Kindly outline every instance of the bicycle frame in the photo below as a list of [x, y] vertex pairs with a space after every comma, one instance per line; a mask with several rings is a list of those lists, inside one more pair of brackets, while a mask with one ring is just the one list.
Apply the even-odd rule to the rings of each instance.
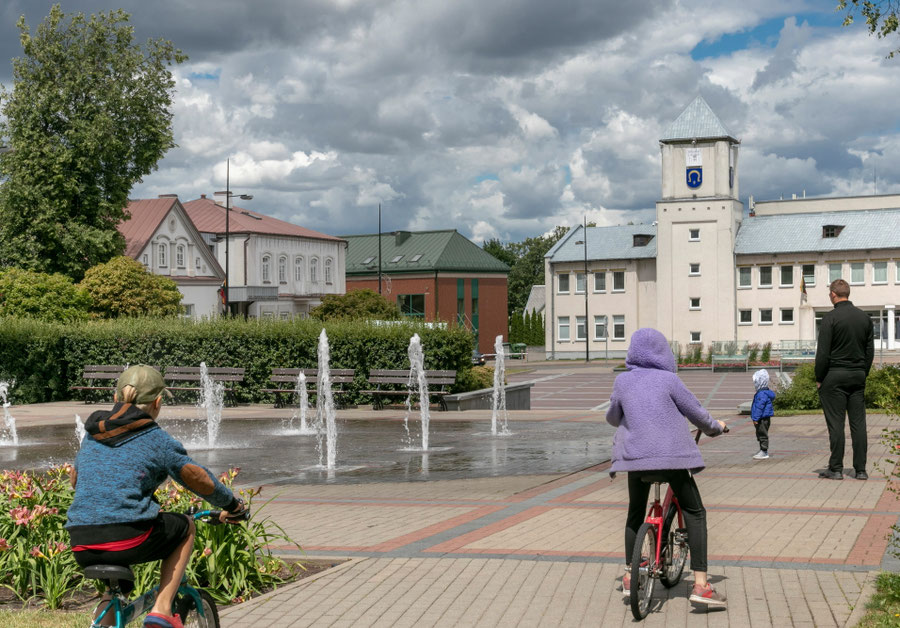
[[644, 521], [653, 526], [656, 531], [655, 564], [659, 569], [664, 523], [664, 516], [671, 505], [675, 505], [677, 514], [678, 528], [684, 528], [683, 515], [680, 507], [670, 485], [667, 489], [663, 503], [660, 505], [660, 483], [657, 482], [653, 484], [654, 490], [654, 500]]

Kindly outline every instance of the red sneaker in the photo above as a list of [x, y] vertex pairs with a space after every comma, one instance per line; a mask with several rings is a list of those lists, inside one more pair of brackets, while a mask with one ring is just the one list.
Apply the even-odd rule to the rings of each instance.
[[630, 569], [623, 575], [622, 582], [622, 590], [623, 596], [627, 597], [630, 596], [630, 584], [631, 578]]
[[167, 616], [157, 613], [149, 613], [146, 617], [143, 624], [144, 628], [185, 628], [178, 614], [171, 616]]
[[709, 606], [722, 607], [726, 607], [726, 598], [722, 595], [714, 590], [708, 582], [705, 587], [701, 587], [695, 584], [692, 589], [689, 601], [693, 603], [703, 604]]

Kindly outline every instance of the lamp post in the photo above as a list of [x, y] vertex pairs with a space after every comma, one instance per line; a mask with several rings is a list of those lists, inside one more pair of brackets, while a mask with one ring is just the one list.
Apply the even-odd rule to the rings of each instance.
[[[226, 202], [225, 206], [226, 210], [225, 233], [225, 270], [224, 307], [226, 316], [230, 314], [230, 302], [229, 298], [230, 282], [229, 270], [230, 264], [230, 213], [232, 192], [230, 190], [230, 158], [226, 162]], [[242, 194], [238, 197], [243, 200], [252, 200], [253, 196], [246, 194]]]
[[583, 245], [584, 253], [584, 287], [585, 309], [585, 359], [586, 363], [590, 363], [589, 350], [590, 337], [589, 330], [588, 290], [588, 263], [586, 221], [586, 215], [584, 218], [583, 239], [574, 243], [577, 245]]

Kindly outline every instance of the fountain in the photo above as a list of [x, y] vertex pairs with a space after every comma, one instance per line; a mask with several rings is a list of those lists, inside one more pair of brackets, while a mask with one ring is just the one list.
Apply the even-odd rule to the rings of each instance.
[[316, 404], [316, 417], [317, 449], [319, 453], [319, 466], [334, 471], [336, 463], [336, 439], [337, 435], [335, 410], [331, 387], [329, 364], [330, 359], [328, 338], [324, 327], [319, 337], [318, 352], [318, 374]]
[[419, 334], [414, 334], [409, 343], [408, 352], [410, 367], [408, 386], [409, 390], [406, 401], [406, 414], [404, 420], [404, 425], [406, 430], [408, 447], [411, 447], [409, 427], [409, 417], [412, 411], [412, 400], [413, 390], [417, 387], [420, 407], [420, 420], [422, 441], [421, 450], [428, 451], [429, 445], [429, 429], [430, 417], [428, 389], [424, 366], [424, 355]]
[[[308, 435], [315, 434], [316, 430], [308, 425], [308, 418], [309, 405], [308, 394], [306, 385], [307, 379], [303, 370], [300, 370], [295, 388], [295, 393], [298, 397], [299, 404], [297, 412], [293, 414], [288, 425], [289, 431], [303, 435]], [[299, 419], [299, 429], [295, 431], [294, 424], [295, 419]]]
[[202, 392], [199, 407], [205, 409], [207, 424], [207, 446], [210, 450], [215, 447], [218, 437], [224, 403], [224, 383], [216, 382], [209, 376], [206, 363], [200, 362]]
[[75, 417], [75, 426], [76, 438], [79, 448], [86, 434], [86, 431], [84, 423], [80, 415], [76, 414]]
[[8, 393], [11, 382], [0, 382], [0, 403], [2, 403], [4, 419], [4, 427], [2, 432], [0, 432], [0, 445], [13, 446], [18, 446], [19, 442], [16, 428], [15, 419], [9, 410], [11, 404], [8, 400]]
[[[495, 340], [495, 348], [496, 354], [493, 384], [491, 426], [491, 434], [495, 436], [499, 435], [503, 436], [511, 434], [508, 428], [508, 412], [506, 406], [505, 375], [505, 356], [502, 335], [498, 335]], [[498, 417], [501, 423], [498, 426]]]

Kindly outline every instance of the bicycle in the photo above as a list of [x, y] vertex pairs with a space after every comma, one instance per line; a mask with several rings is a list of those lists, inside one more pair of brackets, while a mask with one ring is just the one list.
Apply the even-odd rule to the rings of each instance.
[[[106, 606], [93, 620], [90, 628], [104, 628], [101, 623], [108, 613], [114, 613], [116, 619], [115, 628], [122, 628], [151, 609], [157, 598], [158, 586], [136, 597], [130, 603], [123, 592], [120, 582], [134, 582], [134, 575], [130, 567], [115, 565], [101, 565], [90, 566], [84, 569], [84, 578], [101, 580], [107, 583], [109, 593], [111, 597]], [[218, 612], [214, 599], [207, 592], [196, 589], [187, 584], [184, 577], [176, 595], [173, 611], [180, 615], [185, 627], [192, 626], [198, 628], [220, 628]], [[210, 525], [220, 524], [221, 510], [208, 510], [198, 511], [192, 506], [186, 513], [196, 521], [201, 521]]]
[[[630, 606], [635, 619], [641, 622], [649, 613], [655, 579], [659, 579], [667, 589], [677, 585], [681, 578], [688, 554], [687, 536], [681, 508], [669, 485], [663, 501], [660, 505], [660, 484], [666, 483], [665, 475], [642, 475], [641, 481], [654, 484], [654, 500], [643, 523], [638, 531], [631, 562]], [[697, 430], [694, 442], [699, 442], [701, 431]], [[676, 516], [678, 525], [673, 529]], [[730, 431], [726, 426], [723, 433]]]

